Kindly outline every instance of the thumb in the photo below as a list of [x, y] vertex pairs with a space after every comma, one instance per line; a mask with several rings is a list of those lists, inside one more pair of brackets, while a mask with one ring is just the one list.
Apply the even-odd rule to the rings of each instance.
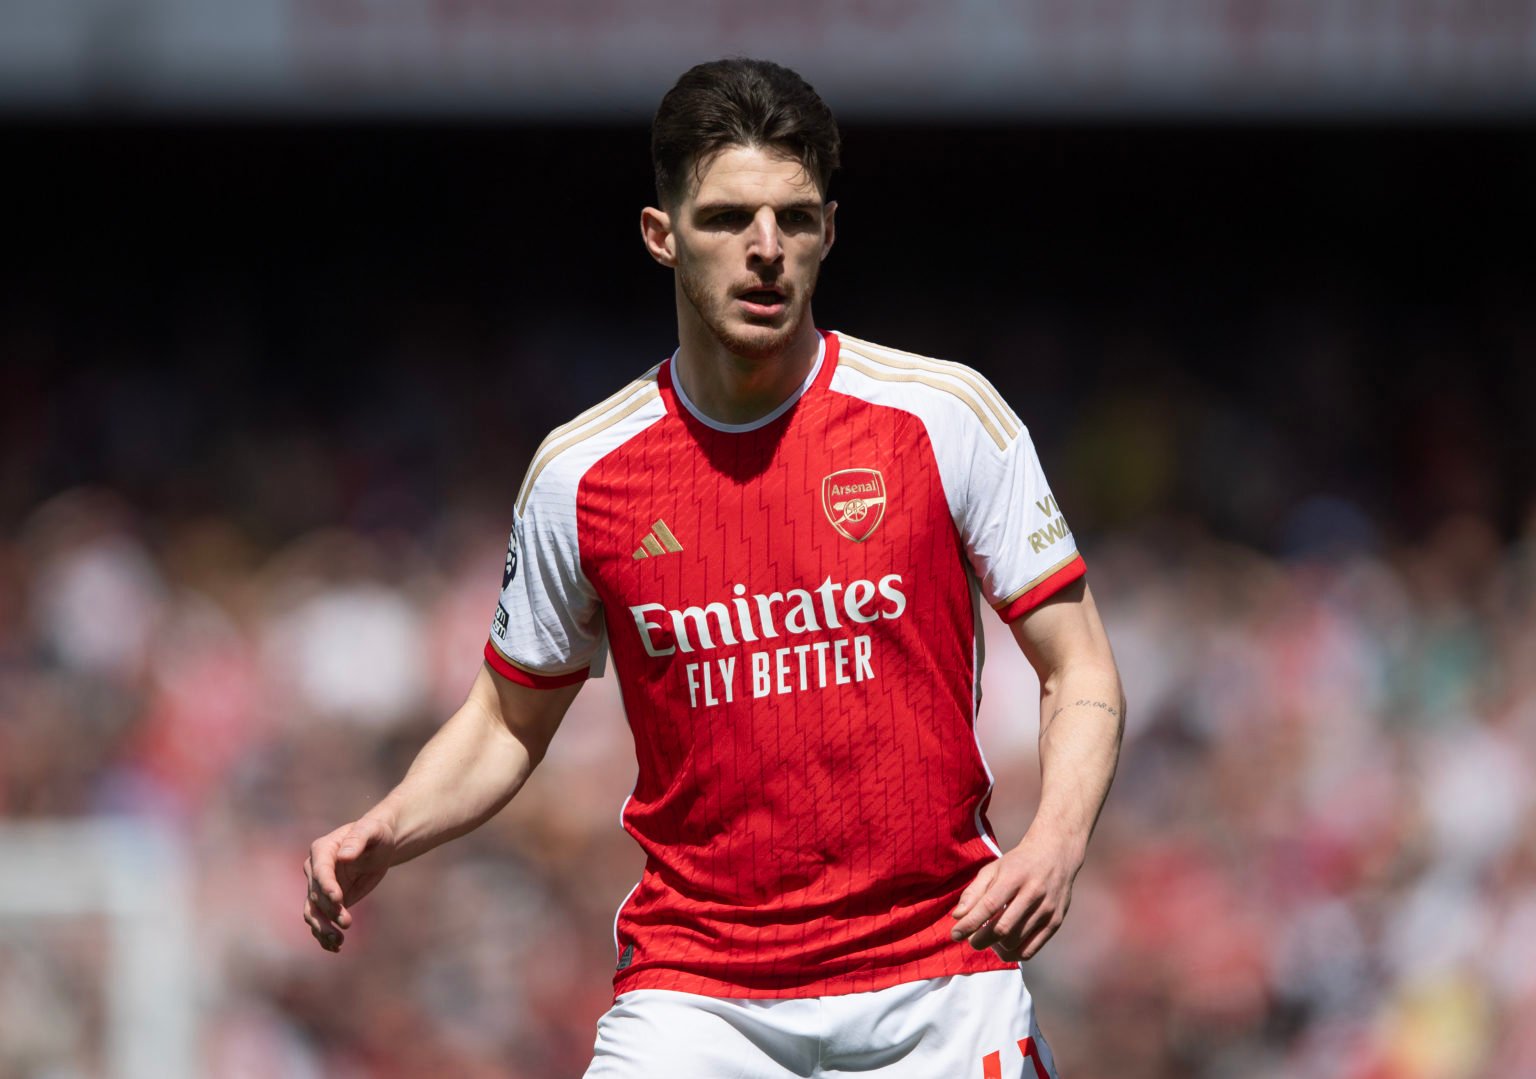
[[378, 836], [378, 827], [373, 821], [359, 819], [343, 837], [340, 843], [337, 855], [337, 861], [353, 861], [360, 857]]

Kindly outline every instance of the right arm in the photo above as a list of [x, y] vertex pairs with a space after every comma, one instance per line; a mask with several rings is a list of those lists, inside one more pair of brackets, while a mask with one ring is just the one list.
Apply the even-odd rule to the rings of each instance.
[[316, 840], [303, 867], [308, 885], [303, 917], [319, 943], [329, 951], [338, 950], [352, 921], [351, 907], [370, 892], [391, 868], [478, 827], [511, 801], [544, 755], [558, 726], [580, 687], [580, 683], [553, 689], [529, 689], [482, 667], [466, 700], [421, 750], [402, 781], [364, 816]]

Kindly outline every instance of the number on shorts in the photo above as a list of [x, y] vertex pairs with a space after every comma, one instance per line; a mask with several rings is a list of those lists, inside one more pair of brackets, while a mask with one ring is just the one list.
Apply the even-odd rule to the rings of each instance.
[[[1033, 1064], [1036, 1079], [1051, 1079], [1032, 1038], [1026, 1037], [1018, 1041], [1018, 1046], [1025, 1059]], [[1002, 1079], [1001, 1051], [995, 1051], [983, 1057], [983, 1079]]]

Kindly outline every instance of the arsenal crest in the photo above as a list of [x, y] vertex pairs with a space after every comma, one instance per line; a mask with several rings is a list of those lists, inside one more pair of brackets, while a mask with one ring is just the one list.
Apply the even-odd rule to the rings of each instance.
[[863, 542], [871, 536], [884, 518], [887, 502], [887, 494], [883, 476], [878, 470], [867, 468], [854, 468], [837, 471], [824, 478], [822, 489], [822, 506], [832, 526], [844, 537], [855, 542]]

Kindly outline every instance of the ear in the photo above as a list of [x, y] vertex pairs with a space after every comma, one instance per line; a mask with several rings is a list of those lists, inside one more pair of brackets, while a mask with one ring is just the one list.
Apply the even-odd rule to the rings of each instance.
[[675, 268], [676, 264], [675, 240], [671, 226], [670, 215], [663, 210], [653, 207], [645, 207], [641, 213], [640, 228], [643, 242], [652, 258], [660, 264], [669, 268]]
[[825, 204], [823, 218], [823, 234], [821, 259], [825, 260], [832, 248], [835, 238], [835, 216], [838, 205], [837, 201], [829, 201]]

